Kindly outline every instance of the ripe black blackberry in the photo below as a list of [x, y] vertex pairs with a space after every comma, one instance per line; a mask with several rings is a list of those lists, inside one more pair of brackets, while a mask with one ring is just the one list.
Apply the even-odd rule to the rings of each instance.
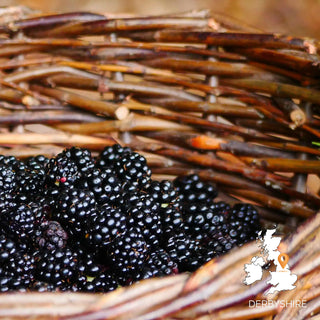
[[70, 190], [65, 190], [60, 193], [56, 202], [56, 207], [53, 211], [51, 215], [51, 219], [59, 222], [63, 226], [70, 236], [77, 236], [84, 237], [87, 232], [87, 228], [88, 218], [92, 219], [97, 213], [96, 208], [96, 202], [94, 196], [92, 192], [88, 190], [76, 189], [68, 189]]
[[79, 260], [77, 254], [66, 247], [67, 248], [52, 250], [41, 250], [35, 253], [34, 257], [35, 261], [35, 276], [36, 280], [53, 285], [53, 286], [62, 290], [66, 290], [70, 289], [73, 285], [83, 281], [83, 276], [79, 270]]
[[78, 167], [75, 161], [71, 157], [71, 152], [63, 152], [59, 154], [54, 158], [51, 158], [46, 166], [46, 182], [48, 186], [56, 186], [60, 187], [71, 188], [80, 180], [81, 176], [81, 172]]
[[125, 214], [118, 208], [113, 208], [109, 206], [103, 206], [98, 209], [98, 214], [90, 218], [87, 232], [86, 237], [90, 245], [95, 251], [99, 251], [105, 254], [109, 244], [117, 237], [118, 237], [125, 233], [127, 229], [127, 225], [126, 223], [127, 219]]
[[162, 205], [167, 205], [176, 202], [178, 195], [177, 191], [176, 190], [171, 182], [167, 180], [164, 180], [160, 182], [158, 181], [152, 181], [146, 190], [147, 193], [150, 194], [153, 199]]
[[184, 230], [185, 228], [185, 224], [180, 206], [175, 204], [170, 204], [166, 206], [162, 206], [160, 209], [160, 216], [162, 227], [162, 228], [165, 238], [169, 238], [167, 237], [174, 232], [178, 233]]
[[125, 153], [116, 161], [114, 165], [114, 169], [118, 177], [123, 181], [128, 181], [140, 187], [146, 187], [149, 182], [150, 182], [151, 172], [147, 164], [145, 157], [135, 152]]
[[57, 221], [43, 221], [40, 225], [36, 230], [35, 235], [35, 246], [39, 248], [44, 248], [48, 250], [53, 250], [65, 247], [67, 242], [68, 236], [66, 232], [62, 227]]
[[126, 197], [125, 203], [121, 205], [121, 209], [125, 212], [128, 217], [128, 225], [132, 226], [137, 227], [141, 230], [142, 234], [148, 245], [154, 247], [159, 246], [160, 242], [159, 240], [162, 234], [162, 228], [160, 216], [158, 213], [160, 205], [148, 194], [144, 192], [139, 192]]
[[36, 164], [44, 169], [47, 164], [48, 164], [49, 160], [50, 159], [42, 155], [36, 155], [38, 156], [31, 157], [27, 159], [26, 164], [27, 166], [31, 165]]
[[93, 192], [97, 203], [102, 204], [112, 204], [116, 203], [118, 199], [121, 195], [120, 190], [121, 192], [121, 184], [119, 180], [111, 168], [103, 168], [99, 169], [95, 168], [86, 177], [83, 181], [84, 183], [84, 187], [87, 188]]
[[193, 271], [202, 265], [203, 257], [201, 253], [200, 247], [198, 241], [194, 240], [187, 234], [183, 232], [178, 233], [173, 233], [168, 239], [165, 244], [165, 249], [168, 253], [171, 259], [178, 264], [178, 268], [180, 272], [189, 271]]
[[71, 147], [73, 148], [67, 149], [63, 152], [65, 155], [73, 160], [77, 166], [79, 171], [83, 174], [88, 174], [94, 167], [94, 160], [92, 157], [91, 153], [88, 149], [76, 147]]
[[33, 280], [33, 266], [34, 262], [31, 256], [19, 249], [18, 245], [9, 237], [7, 235], [1, 234], [0, 237], [0, 292], [6, 292], [12, 290], [26, 290], [31, 284]]
[[104, 149], [99, 155], [96, 161], [96, 166], [100, 168], [108, 167], [112, 167], [119, 158], [126, 153], [130, 153], [132, 152], [131, 148], [127, 147], [123, 147], [118, 144], [114, 144], [116, 145], [105, 147]]
[[115, 279], [111, 274], [103, 272], [101, 272], [101, 273], [92, 279], [88, 278], [85, 283], [80, 289], [82, 290], [80, 291], [91, 292], [108, 292], [117, 289], [118, 285], [117, 281]]
[[232, 249], [237, 246], [237, 241], [231, 237], [230, 236], [230, 235], [226, 233], [227, 234], [217, 236], [209, 241], [206, 245], [206, 247], [212, 250], [214, 254], [213, 257], [217, 257], [222, 255], [228, 252]]
[[130, 228], [123, 234], [119, 237], [115, 238], [113, 242], [110, 244], [109, 251], [109, 256], [111, 260], [113, 269], [121, 285], [127, 285], [138, 279], [144, 264], [146, 260], [148, 255], [148, 251], [146, 242], [139, 229], [137, 228]]
[[198, 175], [194, 174], [179, 177], [174, 180], [173, 183], [177, 190], [179, 194], [180, 199], [184, 202], [188, 203], [203, 202], [211, 203], [218, 193], [216, 188], [212, 184], [206, 183], [200, 179]]
[[13, 192], [15, 190], [16, 186], [16, 175], [13, 169], [9, 166], [4, 164], [0, 164], [0, 194], [9, 194]]
[[0, 226], [5, 230], [8, 235], [10, 235], [17, 241], [21, 244], [27, 244], [32, 241], [35, 233], [35, 211], [39, 209], [36, 205], [32, 206], [22, 203], [15, 207], [7, 208], [3, 210], [1, 215]]
[[178, 272], [178, 267], [177, 263], [173, 261], [168, 253], [163, 249], [160, 248], [155, 251], [151, 253], [147, 262], [146, 263], [146, 267], [150, 269], [152, 272], [153, 276], [158, 277], [170, 275], [179, 273]]
[[16, 177], [17, 185], [17, 190], [16, 190], [19, 194], [23, 194], [28, 196], [32, 196], [41, 193], [44, 187], [45, 181], [45, 170], [43, 166], [36, 161], [30, 161], [29, 159], [28, 164], [21, 165], [17, 171]]
[[194, 237], [198, 240], [204, 240], [209, 237], [210, 238], [214, 237], [217, 235], [224, 234], [228, 226], [227, 217], [226, 213], [231, 208], [224, 202], [217, 202], [210, 205], [203, 203], [195, 203], [188, 206], [184, 206], [183, 208], [185, 220], [185, 230]]
[[239, 203], [240, 204], [235, 204], [230, 212], [228, 217], [229, 223], [229, 230], [228, 232], [231, 238], [235, 239], [238, 245], [241, 245], [249, 241], [254, 240], [257, 238], [259, 230], [261, 230], [260, 220], [259, 219], [259, 215], [257, 211], [251, 204]]

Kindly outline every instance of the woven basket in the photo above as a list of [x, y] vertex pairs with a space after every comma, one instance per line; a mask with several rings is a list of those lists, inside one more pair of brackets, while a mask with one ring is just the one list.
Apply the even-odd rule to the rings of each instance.
[[[290, 255], [290, 270], [298, 276], [295, 290], [275, 293], [268, 299], [278, 303], [250, 306], [248, 300], [260, 302], [269, 286], [265, 280], [246, 287], [243, 283], [244, 265], [260, 252], [256, 243], [250, 243], [210, 262], [194, 273], [144, 281], [108, 294], [52, 293], [13, 293], [0, 295], [0, 319], [225, 319], [320, 319], [316, 314], [320, 307], [320, 216], [316, 214], [320, 204], [318, 193], [320, 166], [318, 145], [320, 140], [319, 41], [267, 33], [205, 10], [162, 16], [129, 16], [80, 12], [57, 15], [40, 15], [25, 7], [0, 8], [0, 109], [1, 115], [0, 154], [13, 155], [22, 158], [38, 154], [55, 155], [67, 146], [76, 145], [98, 151], [117, 142], [141, 151], [147, 159], [155, 178], [173, 179], [176, 175], [197, 172], [202, 178], [218, 184], [221, 199], [231, 202], [240, 201], [252, 202], [259, 208], [264, 227], [277, 226], [283, 237], [279, 250]], [[282, 304], [293, 300], [305, 301], [304, 308]]]

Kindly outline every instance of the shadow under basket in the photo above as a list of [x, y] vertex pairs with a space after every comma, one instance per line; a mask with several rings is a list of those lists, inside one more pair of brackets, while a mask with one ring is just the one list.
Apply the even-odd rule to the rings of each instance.
[[13, 155], [21, 159], [40, 154], [51, 156], [70, 146], [84, 147], [96, 152], [116, 143], [128, 146], [144, 154], [152, 170], [154, 179], [173, 179], [179, 175], [194, 173], [218, 186], [220, 200], [251, 202], [258, 208], [264, 229], [276, 227], [283, 240], [277, 249], [290, 257], [290, 271], [297, 276], [294, 290], [276, 292], [268, 297], [268, 304], [264, 295], [271, 285], [267, 283], [270, 274], [266, 269], [262, 280], [247, 286], [243, 283], [245, 276], [244, 265], [261, 252], [256, 242], [249, 243], [209, 262], [192, 274], [185, 273], [168, 277], [148, 280], [105, 294], [65, 293], [14, 293], [0, 294], [0, 319], [222, 319], [319, 319], [320, 301], [320, 216], [317, 212], [320, 204], [319, 190], [320, 156], [320, 78], [319, 41], [263, 32], [232, 19], [206, 10], [156, 16], [142, 16], [80, 12], [52, 15], [42, 15], [23, 6], [1, 8], [0, 13], [0, 154]]

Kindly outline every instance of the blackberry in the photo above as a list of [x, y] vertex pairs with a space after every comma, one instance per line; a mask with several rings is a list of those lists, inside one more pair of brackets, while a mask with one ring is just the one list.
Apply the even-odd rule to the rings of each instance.
[[26, 162], [27, 167], [28, 166], [32, 165], [31, 166], [35, 164], [44, 169], [47, 164], [48, 164], [49, 160], [48, 158], [42, 155], [38, 155], [38, 156], [28, 158]]
[[113, 208], [109, 206], [104, 206], [100, 208], [99, 213], [95, 216], [90, 218], [90, 224], [89, 222], [88, 232], [86, 236], [90, 244], [90, 246], [96, 250], [101, 251], [105, 250], [110, 243], [116, 238], [124, 234], [127, 229], [126, 223], [127, 219], [126, 217], [119, 208]]
[[104, 168], [102, 169], [93, 169], [86, 177], [84, 181], [84, 186], [89, 189], [93, 192], [96, 200], [100, 204], [115, 204], [119, 197], [120, 197], [121, 185], [120, 181], [110, 168]]
[[35, 253], [34, 257], [35, 261], [35, 276], [36, 280], [44, 282], [50, 284], [59, 289], [62, 290], [70, 289], [73, 284], [77, 283], [83, 279], [83, 275], [81, 273], [78, 268], [79, 264], [78, 255], [74, 252], [73, 252], [68, 248], [62, 248], [64, 249], [48, 250], [41, 250]]
[[200, 179], [198, 175], [194, 174], [179, 177], [175, 179], [173, 183], [175, 187], [176, 187], [182, 201], [188, 203], [197, 203], [204, 202], [211, 203], [213, 199], [217, 196], [218, 193], [216, 188], [212, 184], [206, 183]]
[[178, 195], [177, 191], [176, 190], [171, 182], [167, 180], [164, 180], [160, 182], [158, 181], [152, 181], [149, 186], [146, 190], [152, 197], [154, 199], [159, 203], [163, 205], [168, 205], [168, 204], [176, 202]]
[[229, 214], [229, 236], [236, 240], [238, 245], [241, 245], [251, 240], [256, 239], [259, 231], [261, 229], [258, 212], [252, 205], [243, 203], [235, 204]]
[[91, 155], [91, 152], [87, 149], [77, 147], [73, 147], [69, 149], [67, 149], [63, 152], [64, 154], [65, 155], [73, 160], [77, 166], [79, 171], [83, 174], [86, 174], [91, 171], [94, 167], [94, 161]]
[[26, 291], [31, 285], [33, 281], [34, 277], [34, 262], [33, 257], [24, 252], [20, 250], [11, 254], [9, 258], [6, 262], [1, 264], [0, 269], [0, 292], [4, 292], [13, 290]]
[[13, 192], [15, 190], [16, 186], [16, 176], [14, 170], [10, 167], [6, 165], [2, 164], [0, 166], [0, 194], [9, 194]]
[[117, 289], [118, 285], [117, 281], [115, 279], [111, 274], [105, 273], [100, 273], [100, 274], [93, 278], [92, 279], [88, 278], [85, 283], [81, 288], [82, 291], [89, 292], [108, 292]]
[[9, 260], [12, 255], [17, 252], [17, 249], [16, 244], [12, 239], [7, 236], [3, 234], [0, 234], [0, 266], [6, 264]]
[[52, 250], [60, 248], [64, 248], [66, 245], [67, 240], [68, 236], [66, 232], [57, 221], [44, 221], [39, 227], [36, 231], [35, 238], [35, 243], [38, 248], [45, 248], [49, 250]]
[[174, 204], [169, 204], [169, 205], [160, 209], [160, 213], [162, 228], [165, 235], [169, 235], [173, 232], [179, 233], [180, 232], [185, 229], [185, 224], [183, 219], [183, 215], [180, 209], [180, 207]]
[[153, 198], [149, 195], [143, 192], [132, 194], [126, 199], [126, 203], [121, 206], [122, 210], [126, 213], [129, 218], [129, 225], [137, 227], [141, 230], [142, 234], [149, 245], [154, 247], [159, 245], [159, 239], [162, 234], [162, 229], [160, 217], [158, 213], [159, 209], [159, 204], [155, 202]]
[[179, 271], [193, 271], [202, 265], [203, 258], [200, 254], [201, 252], [198, 241], [194, 240], [190, 236], [183, 232], [178, 233], [173, 233], [168, 239], [165, 245], [165, 248], [169, 255], [172, 260], [178, 264]]
[[51, 219], [59, 222], [63, 226], [70, 236], [84, 236], [87, 232], [87, 228], [88, 218], [92, 219], [94, 215], [97, 215], [96, 208], [96, 203], [94, 195], [91, 191], [79, 189], [68, 189], [70, 190], [65, 190], [59, 194], [56, 204], [56, 209], [52, 212]]
[[149, 183], [151, 175], [151, 171], [147, 165], [146, 160], [143, 156], [135, 152], [125, 153], [116, 161], [114, 165], [114, 169], [119, 178], [123, 181], [129, 181], [136, 185], [140, 187], [145, 187]]
[[114, 144], [116, 145], [105, 147], [104, 149], [100, 154], [96, 161], [96, 166], [101, 168], [108, 167], [112, 167], [119, 158], [123, 155], [127, 153], [131, 153], [132, 152], [131, 148], [127, 147], [123, 147], [118, 144]]
[[185, 229], [198, 240], [203, 240], [208, 237], [213, 237], [217, 235], [224, 234], [226, 230], [227, 226], [227, 218], [226, 214], [230, 207], [226, 203], [222, 202], [218, 202], [210, 205], [210, 206], [204, 203], [196, 203], [184, 208], [185, 224]]
[[50, 159], [46, 167], [46, 181], [49, 186], [55, 186], [72, 188], [81, 178], [81, 174], [77, 165], [75, 161], [71, 157], [71, 152], [63, 152], [59, 154], [54, 158]]
[[113, 268], [118, 278], [121, 285], [127, 285], [139, 277], [140, 274], [148, 255], [147, 245], [145, 240], [138, 228], [130, 228], [123, 234], [119, 237], [115, 238], [113, 242], [110, 244], [109, 253]]
[[28, 164], [20, 166], [16, 177], [17, 185], [17, 192], [29, 196], [37, 194], [42, 191], [45, 181], [45, 170], [43, 166], [36, 161], [30, 161], [29, 159]]
[[14, 237], [20, 243], [28, 244], [33, 239], [35, 231], [35, 210], [38, 210], [38, 207], [35, 205], [20, 204], [13, 208], [7, 208], [7, 210], [3, 211], [1, 216], [0, 225], [6, 232]]
[[227, 234], [225, 234], [225, 235], [217, 237], [211, 240], [206, 244], [207, 248], [209, 248], [214, 252], [214, 256], [218, 257], [228, 252], [232, 249], [237, 246], [237, 241], [231, 237]]
[[151, 270], [152, 271], [152, 275], [156, 277], [159, 277], [178, 273], [178, 266], [176, 262], [175, 262], [171, 259], [169, 254], [163, 249], [159, 248], [159, 249], [151, 253], [149, 258], [147, 262], [146, 263], [146, 268], [149, 269], [149, 274]]

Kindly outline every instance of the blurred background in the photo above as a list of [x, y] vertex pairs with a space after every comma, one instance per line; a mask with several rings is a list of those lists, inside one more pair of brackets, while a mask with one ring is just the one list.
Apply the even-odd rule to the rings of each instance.
[[320, 39], [320, 26], [319, 22], [320, 6], [320, 0], [213, 0], [54, 0], [50, 1], [38, 0], [0, 0], [0, 6], [13, 5], [24, 5], [47, 12], [87, 11], [115, 13], [154, 14], [158, 14], [178, 12], [196, 9], [208, 8], [237, 18], [247, 23], [267, 31], [285, 33], [300, 36], [307, 36]]

